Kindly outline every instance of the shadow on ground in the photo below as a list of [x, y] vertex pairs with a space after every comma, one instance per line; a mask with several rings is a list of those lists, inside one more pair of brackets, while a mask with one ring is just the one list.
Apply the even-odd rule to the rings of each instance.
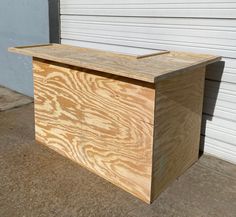
[[[203, 156], [205, 145], [205, 138], [206, 132], [207, 122], [212, 121], [214, 114], [217, 98], [219, 93], [220, 85], [225, 65], [225, 61], [219, 61], [214, 63], [213, 63], [206, 66], [206, 74], [205, 89], [204, 94], [207, 99], [207, 101], [205, 97], [203, 104], [203, 112], [202, 121], [201, 126], [202, 124], [201, 131], [201, 140], [200, 144], [199, 157]], [[210, 99], [209, 96], [205, 93], [207, 92], [206, 90], [210, 84], [215, 84], [211, 88]]]

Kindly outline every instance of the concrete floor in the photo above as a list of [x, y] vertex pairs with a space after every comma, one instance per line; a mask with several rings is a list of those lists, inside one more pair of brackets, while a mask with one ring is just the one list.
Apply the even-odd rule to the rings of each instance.
[[33, 100], [33, 98], [25, 96], [21, 94], [4, 87], [0, 86], [0, 112], [6, 110], [21, 106], [27, 104], [31, 103]]
[[192, 167], [169, 187], [152, 205], [148, 205], [129, 194], [83, 168], [69, 160], [64, 158], [53, 151], [41, 145], [35, 144], [34, 139], [33, 104], [29, 104], [16, 109], [0, 112], [0, 217], [13, 217], [17, 216], [26, 217], [49, 217], [54, 216], [61, 217], [111, 217], [115, 216], [124, 217], [206, 217], [236, 217], [236, 166], [212, 157], [204, 156]]

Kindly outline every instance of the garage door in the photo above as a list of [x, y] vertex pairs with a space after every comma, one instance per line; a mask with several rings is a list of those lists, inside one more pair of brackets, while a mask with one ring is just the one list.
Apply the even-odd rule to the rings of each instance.
[[[230, 0], [225, 1], [221, 0], [141, 0], [61, 0], [61, 43], [102, 49], [136, 54], [149, 52], [150, 50], [157, 49], [188, 51], [220, 55], [224, 57], [225, 65], [223, 75], [216, 70], [215, 73], [208, 73], [206, 81], [205, 101], [203, 115], [202, 144], [206, 153], [219, 157], [228, 161], [236, 163], [236, 0]], [[220, 67], [215, 66], [217, 70]]]

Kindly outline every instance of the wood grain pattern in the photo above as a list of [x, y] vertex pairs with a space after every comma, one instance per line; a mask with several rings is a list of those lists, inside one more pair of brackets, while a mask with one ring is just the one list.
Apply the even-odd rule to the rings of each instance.
[[198, 157], [205, 73], [205, 65], [220, 60], [220, 57], [216, 56], [178, 52], [165, 52], [159, 55], [155, 54], [140, 56], [132, 56], [84, 48], [62, 45], [51, 44], [14, 48], [10, 48], [11, 51], [28, 55], [33, 55], [35, 107], [35, 120], [36, 140], [62, 154], [148, 203], [154, 200], [173, 180], [179, 176], [192, 164], [196, 161]]
[[41, 45], [11, 48], [9, 48], [9, 51], [58, 62], [76, 66], [99, 71], [105, 73], [121, 76], [147, 82], [154, 83], [159, 79], [168, 77], [176, 74], [176, 73], [180, 74], [201, 66], [203, 67], [210, 63], [218, 61], [222, 58], [221, 57], [212, 55], [177, 52], [172, 51], [167, 53], [165, 52], [160, 55], [147, 55], [147, 57], [141, 58], [137, 58], [137, 56], [127, 55], [98, 50], [65, 45], [53, 44]]
[[154, 114], [155, 90], [154, 85], [117, 76], [108, 74], [104, 77], [102, 73], [87, 70], [40, 59], [34, 58], [33, 63], [34, 71], [36, 140], [44, 144], [85, 167], [143, 200], [149, 203], [150, 199], [152, 156], [152, 149]]
[[156, 97], [155, 118], [153, 152], [152, 185], [152, 200], [154, 200], [169, 184], [171, 182], [181, 174], [198, 159], [200, 136], [200, 130], [202, 113], [203, 97], [205, 74], [205, 68], [199, 68], [187, 73], [173, 77], [157, 82], [156, 87]]

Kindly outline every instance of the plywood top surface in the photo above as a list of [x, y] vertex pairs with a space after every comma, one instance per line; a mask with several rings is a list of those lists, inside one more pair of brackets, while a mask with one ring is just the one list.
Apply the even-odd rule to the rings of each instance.
[[62, 63], [89, 69], [100, 71], [107, 73], [153, 83], [159, 79], [161, 79], [176, 73], [182, 73], [198, 67], [206, 65], [220, 60], [221, 57], [212, 55], [170, 51], [170, 52], [151, 53], [150, 55], [136, 56], [105, 51], [58, 44], [48, 44], [44, 45], [40, 45], [10, 48], [9, 51], [17, 53]]

